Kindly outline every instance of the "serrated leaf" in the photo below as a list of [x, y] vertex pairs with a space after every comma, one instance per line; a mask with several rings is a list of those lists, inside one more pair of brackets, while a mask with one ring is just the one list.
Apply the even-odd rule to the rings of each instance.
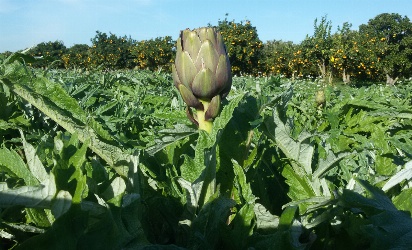
[[39, 184], [39, 182], [32, 174], [20, 156], [13, 150], [11, 151], [6, 148], [0, 148], [0, 168], [1, 170], [14, 175], [18, 177], [18, 178], [22, 178], [28, 186], [33, 186]]
[[176, 142], [177, 141], [187, 138], [187, 137], [192, 135], [198, 133], [198, 130], [182, 124], [177, 124], [176, 126], [175, 124], [173, 129], [164, 129], [159, 131], [160, 134], [165, 135], [155, 140], [156, 144], [148, 148], [147, 149], [148, 154], [153, 156], [156, 153], [168, 146]]
[[78, 241], [80, 237], [84, 237], [85, 231], [87, 227], [88, 217], [88, 213], [77, 208], [75, 209], [72, 208], [68, 212], [64, 214], [58, 219], [54, 222], [52, 227], [44, 233], [28, 239], [20, 244], [16, 249], [74, 249], [79, 248]]
[[254, 208], [254, 212], [256, 216], [256, 223], [257, 229], [265, 230], [273, 230], [277, 228], [279, 224], [279, 217], [270, 213], [262, 204], [256, 203], [255, 202]]
[[31, 173], [41, 184], [45, 183], [49, 181], [49, 176], [46, 171], [44, 167], [36, 153], [36, 149], [30, 144], [25, 140], [24, 136], [22, 131], [20, 129], [20, 133], [22, 138], [23, 143], [23, 147], [27, 161], [27, 164], [29, 168]]
[[32, 208], [25, 208], [26, 218], [26, 223], [33, 224], [34, 224], [39, 227], [45, 228], [49, 228], [55, 220], [53, 216], [50, 211], [51, 210], [46, 209]]
[[181, 174], [184, 179], [192, 183], [193, 182], [198, 178], [204, 168], [204, 165], [196, 162], [193, 159], [186, 155], [183, 155], [184, 159], [184, 162], [182, 166], [181, 167]]
[[409, 249], [412, 245], [412, 220], [410, 216], [406, 214], [399, 211], [386, 211], [371, 217], [372, 225], [365, 226], [364, 232], [369, 235], [372, 240], [371, 249]]
[[409, 214], [398, 210], [396, 208], [382, 190], [373, 186], [367, 182], [362, 180], [357, 180], [365, 189], [368, 197], [365, 197], [360, 194], [350, 190], [344, 190], [341, 200], [345, 206], [351, 209], [357, 208], [364, 212], [371, 223], [361, 226], [363, 233], [367, 235], [371, 241], [371, 249], [408, 249], [412, 244], [412, 219]]
[[329, 170], [336, 164], [341, 160], [347, 156], [356, 154], [358, 152], [341, 152], [337, 154], [333, 153], [333, 151], [329, 149], [328, 151], [327, 149], [327, 154], [326, 159], [319, 159], [319, 163], [317, 169], [314, 171], [313, 176], [315, 178], [320, 178], [324, 176], [324, 175]]
[[203, 184], [203, 182], [196, 183], [192, 185], [192, 183], [182, 178], [179, 178], [178, 181], [182, 188], [186, 189], [187, 193], [187, 198], [186, 200], [188, 201], [189, 211], [193, 213], [193, 215], [195, 211], [198, 207], [198, 203], [201, 191]]
[[2, 229], [0, 231], [0, 238], [8, 239], [10, 240], [14, 238], [15, 238], [15, 236], [9, 233]]
[[[295, 171], [290, 165], [286, 165], [282, 171], [282, 175], [286, 178], [286, 182], [289, 186], [288, 196], [294, 201], [298, 201], [303, 200], [317, 196], [316, 192], [313, 187], [310, 180], [309, 180], [308, 176], [303, 173], [303, 170], [300, 170], [300, 172]], [[301, 211], [306, 211], [307, 205], [303, 203], [299, 203], [299, 207]]]
[[[216, 185], [216, 168], [217, 164], [216, 159], [216, 147], [219, 142], [221, 133], [232, 117], [233, 111], [239, 104], [243, 97], [243, 95], [238, 95], [231, 100], [223, 109], [220, 115], [214, 120], [212, 131], [210, 135], [206, 132], [202, 130], [199, 131], [199, 136], [197, 144], [196, 144], [194, 161], [187, 165], [182, 165], [182, 172], [190, 173], [191, 178], [187, 180], [197, 183], [203, 182], [204, 186], [202, 188], [202, 193], [199, 198], [199, 205], [201, 205], [211, 197], [215, 193]], [[196, 177], [195, 181], [192, 177]]]
[[303, 167], [305, 171], [308, 175], [312, 173], [312, 160], [314, 152], [314, 146], [307, 141], [312, 135], [308, 133], [303, 132], [299, 135], [298, 140], [294, 140], [290, 135], [286, 126], [281, 120], [278, 112], [276, 108], [273, 111], [272, 119], [268, 117], [265, 121], [267, 128], [267, 134], [276, 144], [289, 159]]
[[252, 190], [249, 183], [247, 183], [245, 174], [243, 168], [234, 160], [232, 160], [234, 171], [236, 177], [239, 184], [241, 190], [238, 190], [238, 191], [246, 202], [246, 203], [251, 204], [256, 200], [256, 198], [253, 194]]
[[402, 190], [400, 194], [397, 196], [393, 198], [393, 202], [396, 207], [400, 210], [409, 211], [412, 215], [412, 198], [411, 200], [412, 194], [412, 188], [407, 189], [403, 190]]
[[3, 223], [7, 225], [9, 227], [18, 230], [22, 232], [36, 233], [37, 234], [43, 233], [47, 230], [28, 224], [25, 224], [9, 223], [3, 221]]
[[[70, 158], [69, 161], [69, 165], [73, 165], [76, 168], [81, 168], [86, 159], [86, 154], [88, 146], [89, 146], [90, 140], [87, 139], [83, 144], [81, 148], [77, 150], [76, 151]], [[77, 135], [75, 139], [77, 140]]]

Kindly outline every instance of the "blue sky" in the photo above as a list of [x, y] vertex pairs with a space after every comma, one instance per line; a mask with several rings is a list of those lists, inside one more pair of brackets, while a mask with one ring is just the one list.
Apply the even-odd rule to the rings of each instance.
[[228, 19], [238, 22], [248, 19], [257, 29], [260, 38], [263, 42], [276, 39], [298, 43], [302, 41], [307, 34], [313, 34], [313, 23], [315, 19], [326, 15], [331, 22], [334, 30], [345, 21], [353, 24], [353, 29], [382, 13], [398, 13], [412, 19], [412, 0], [406, 0], [246, 0], [205, 0], [201, 1], [191, 0], [23, 0], [0, 0], [0, 52], [18, 50], [33, 46], [41, 42], [61, 40], [68, 47], [77, 44], [90, 44], [90, 39], [95, 36], [95, 31], [110, 32], [118, 36], [129, 36], [137, 40], [149, 39], [169, 35], [176, 39], [180, 30], [187, 28], [197, 28], [208, 24], [217, 25], [218, 21], [225, 18], [225, 14], [229, 13]]

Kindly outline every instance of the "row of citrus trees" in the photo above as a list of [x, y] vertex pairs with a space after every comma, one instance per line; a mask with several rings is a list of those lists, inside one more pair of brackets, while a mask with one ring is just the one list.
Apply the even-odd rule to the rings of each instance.
[[[299, 44], [278, 40], [274, 40], [263, 43], [258, 36], [257, 29], [247, 20], [239, 23], [225, 19], [219, 21], [217, 27], [223, 35], [229, 53], [233, 74], [238, 75], [244, 74], [283, 75], [289, 77], [320, 77], [330, 82], [335, 78], [339, 78], [344, 82], [348, 82], [352, 79], [361, 80], [385, 80], [389, 84], [394, 84], [399, 79], [411, 77], [412, 71], [412, 24], [408, 17], [397, 14], [384, 13], [377, 16], [365, 24], [360, 25], [357, 30], [353, 30], [350, 23], [345, 23], [337, 28], [336, 32], [332, 33], [332, 23], [325, 17], [315, 21], [313, 34], [308, 36]], [[120, 69], [131, 68], [169, 71], [174, 58], [175, 42], [170, 36], [160, 37], [148, 40], [138, 41], [126, 36], [119, 37], [114, 34], [108, 34], [97, 31], [95, 37], [91, 39], [92, 45], [78, 44], [68, 48], [60, 41], [41, 43], [31, 49], [31, 54], [35, 56], [41, 56], [47, 59], [32, 66], [44, 67], [49, 66], [52, 61], [55, 67], [76, 68], [91, 68], [102, 67], [106, 69]]]
[[360, 25], [358, 30], [353, 30], [351, 24], [346, 22], [337, 28], [336, 32], [332, 34], [332, 23], [324, 16], [320, 21], [315, 19], [313, 35], [308, 36], [299, 44], [293, 44], [292, 42], [274, 41], [267, 42], [264, 47], [264, 64], [266, 72], [281, 74], [288, 76], [304, 76], [321, 77], [330, 83], [334, 77], [338, 77], [344, 82], [348, 82], [354, 78], [358, 80], [384, 80], [391, 85], [395, 84], [398, 79], [410, 77], [412, 72], [412, 24], [408, 17], [397, 14], [389, 14], [385, 13], [377, 16], [365, 24]]

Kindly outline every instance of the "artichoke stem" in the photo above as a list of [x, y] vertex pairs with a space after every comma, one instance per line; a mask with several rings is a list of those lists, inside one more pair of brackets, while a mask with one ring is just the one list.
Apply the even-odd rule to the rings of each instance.
[[204, 109], [202, 110], [197, 110], [197, 120], [199, 125], [199, 129], [201, 129], [209, 133], [210, 134], [212, 130], [213, 122], [214, 121], [206, 121], [205, 118], [205, 114], [209, 106], [209, 104], [210, 102], [202, 100], [200, 100], [204, 107]]

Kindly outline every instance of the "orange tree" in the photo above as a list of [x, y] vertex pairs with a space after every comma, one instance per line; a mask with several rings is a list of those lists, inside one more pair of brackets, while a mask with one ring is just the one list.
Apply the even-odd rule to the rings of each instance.
[[171, 66], [174, 60], [174, 50], [175, 43], [169, 35], [165, 37], [160, 37], [153, 39], [147, 40], [143, 40], [136, 43], [131, 49], [131, 54], [133, 58], [133, 63], [136, 67], [140, 69], [144, 69], [155, 70], [162, 69], [168, 72], [171, 72]]
[[123, 37], [118, 37], [111, 33], [108, 35], [97, 30], [95, 37], [91, 39], [92, 45], [89, 51], [90, 53], [90, 66], [102, 66], [108, 69], [116, 69], [129, 68], [133, 66], [132, 61], [130, 49], [134, 42], [131, 38]]
[[49, 41], [51, 42], [43, 42], [38, 44], [33, 48], [29, 50], [29, 54], [36, 57], [41, 57], [45, 60], [40, 60], [33, 63], [31, 66], [36, 67], [44, 67], [49, 66], [53, 62], [53, 66], [62, 68], [64, 65], [62, 60], [61, 62], [62, 55], [68, 50], [62, 41], [57, 41], [53, 42]]
[[354, 30], [351, 30], [351, 24], [346, 22], [341, 26], [343, 27], [338, 27], [337, 31], [332, 37], [332, 46], [330, 59], [330, 63], [335, 73], [341, 75], [343, 82], [347, 83], [350, 82], [350, 75], [355, 76], [358, 71], [356, 66], [357, 66], [359, 59], [359, 51], [358, 36], [358, 32]]
[[[318, 67], [319, 75], [322, 79], [326, 79], [328, 71], [330, 72], [329, 65], [330, 67], [330, 57], [332, 46], [332, 41], [333, 41], [331, 33], [331, 21], [328, 21], [326, 17], [322, 17], [322, 18], [319, 24], [317, 19], [315, 19], [314, 26], [314, 34], [311, 36], [307, 36], [301, 44], [301, 48], [303, 55], [303, 57], [314, 64]], [[329, 80], [331, 80], [331, 76], [330, 74]]]
[[376, 68], [386, 79], [386, 83], [390, 85], [395, 84], [399, 77], [408, 77], [412, 75], [412, 24], [408, 17], [393, 13], [383, 13], [368, 21], [368, 23], [360, 26], [359, 31], [364, 41], [366, 51], [369, 52], [369, 57], [376, 61]]
[[376, 38], [368, 36], [370, 34], [362, 34], [358, 32], [355, 38], [354, 44], [355, 44], [354, 48], [353, 48], [356, 55], [353, 59], [352, 64], [353, 74], [357, 80], [366, 81], [364, 80], [372, 81], [376, 81], [381, 80], [382, 75], [378, 69], [377, 65], [380, 59], [381, 58], [377, 57], [374, 49], [372, 45], [376, 43]]
[[62, 59], [66, 68], [77, 68], [75, 67], [82, 68], [89, 68], [90, 63], [91, 59], [89, 55], [89, 46], [85, 44], [76, 44], [68, 49], [66, 53], [62, 57]]
[[259, 38], [257, 32], [256, 27], [252, 26], [250, 21], [248, 20], [237, 23], [234, 21], [228, 21], [226, 17], [224, 20], [219, 20], [217, 28], [221, 34], [225, 42], [232, 68], [232, 72], [234, 75], [247, 74], [257, 75], [263, 69], [260, 62], [262, 54], [263, 46], [262, 42]]
[[317, 73], [317, 64], [313, 63], [303, 52], [305, 48], [301, 45], [303, 44], [299, 44], [294, 46], [293, 54], [292, 55], [288, 63], [288, 67], [289, 71], [291, 74], [292, 78], [297, 77], [313, 77], [318, 74]]
[[294, 52], [296, 51], [296, 46], [293, 42], [289, 41], [286, 42], [281, 40], [271, 40], [273, 41], [268, 41], [263, 45], [262, 58], [262, 65], [266, 74], [281, 74], [286, 76], [291, 77], [293, 73], [290, 67], [289, 68], [290, 63], [294, 56]]

